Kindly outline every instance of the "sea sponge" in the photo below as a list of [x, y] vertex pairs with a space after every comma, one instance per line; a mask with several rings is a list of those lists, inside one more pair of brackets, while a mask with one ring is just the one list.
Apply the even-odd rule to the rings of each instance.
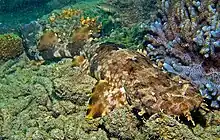
[[58, 39], [57, 34], [53, 31], [46, 31], [41, 37], [38, 43], [38, 47], [37, 47], [39, 51], [43, 51], [48, 49], [52, 47], [58, 43]]
[[80, 27], [74, 30], [74, 31], [71, 38], [72, 38], [72, 42], [84, 41], [88, 39], [90, 35], [90, 27], [88, 26], [83, 26], [85, 27]]
[[12, 33], [8, 34], [6, 34], [0, 35], [0, 59], [3, 60], [7, 60], [13, 58], [14, 58], [22, 53], [23, 51], [22, 39], [18, 36]]
[[100, 36], [102, 25], [100, 23], [99, 24], [95, 18], [93, 18], [87, 17], [86, 19], [83, 17], [81, 17], [80, 22], [80, 26], [76, 28], [72, 31], [71, 40], [74, 44], [79, 46], [83, 46], [88, 39], [91, 38], [96, 38]]

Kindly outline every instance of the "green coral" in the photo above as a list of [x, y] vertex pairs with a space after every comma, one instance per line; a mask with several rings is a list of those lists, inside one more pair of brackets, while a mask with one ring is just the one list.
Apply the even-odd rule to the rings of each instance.
[[0, 59], [3, 60], [7, 60], [15, 57], [19, 55], [23, 52], [22, 40], [18, 35], [11, 33], [9, 34], [4, 34], [0, 35]]

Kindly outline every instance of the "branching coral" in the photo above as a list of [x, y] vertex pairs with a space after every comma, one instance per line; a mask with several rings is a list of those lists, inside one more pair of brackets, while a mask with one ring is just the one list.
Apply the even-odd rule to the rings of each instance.
[[[164, 69], [172, 73], [178, 74], [186, 78], [188, 78], [195, 84], [199, 86], [204, 87], [201, 93], [204, 97], [208, 99], [212, 107], [219, 108], [220, 104], [220, 89], [219, 84], [220, 75], [219, 77], [220, 67], [220, 33], [219, 10], [219, 0], [183, 0], [175, 2], [168, 0], [161, 0], [159, 11], [156, 20], [151, 25], [148, 30], [148, 34], [146, 36], [146, 40], [144, 44], [148, 53], [152, 60], [156, 61], [157, 63], [162, 61]], [[212, 90], [205, 91], [211, 86]]]

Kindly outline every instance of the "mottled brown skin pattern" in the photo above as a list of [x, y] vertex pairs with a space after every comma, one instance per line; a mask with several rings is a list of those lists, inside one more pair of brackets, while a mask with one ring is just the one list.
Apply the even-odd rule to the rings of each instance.
[[179, 81], [171, 79], [169, 75], [154, 67], [148, 58], [139, 53], [123, 49], [118, 49], [114, 46], [103, 45], [97, 50], [97, 54], [93, 57], [90, 63], [90, 71], [91, 75], [97, 79], [102, 81], [97, 84], [93, 91], [87, 115], [88, 118], [102, 116], [113, 110], [115, 107], [119, 107], [127, 104], [145, 113], [151, 114], [163, 111], [166, 114], [176, 116], [185, 116], [188, 120], [192, 120], [190, 113], [193, 110], [199, 107], [202, 101], [202, 99], [198, 93], [199, 92], [188, 83], [179, 83]]

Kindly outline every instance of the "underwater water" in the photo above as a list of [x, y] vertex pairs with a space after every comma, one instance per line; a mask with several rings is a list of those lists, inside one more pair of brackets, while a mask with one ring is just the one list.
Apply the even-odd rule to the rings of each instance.
[[204, 140], [220, 140], [220, 22], [219, 18], [220, 4], [218, 0], [105, 0], [0, 0], [0, 140], [110, 140]]
[[[5, 33], [12, 30], [16, 30], [18, 27], [28, 23], [32, 21], [42, 17], [42, 16], [47, 14], [51, 12], [52, 10], [61, 8], [66, 6], [67, 5], [75, 4], [76, 3], [81, 1], [79, 0], [32, 0], [2, 0], [0, 3], [1, 4], [0, 11], [0, 33]], [[80, 0], [82, 1], [84, 0]]]

